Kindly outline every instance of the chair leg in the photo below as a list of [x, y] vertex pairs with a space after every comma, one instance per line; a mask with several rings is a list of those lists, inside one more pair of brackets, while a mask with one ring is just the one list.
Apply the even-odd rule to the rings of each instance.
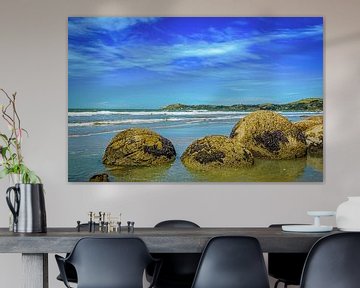
[[277, 280], [274, 285], [274, 288], [277, 288], [279, 284], [280, 283], [284, 283], [284, 286], [282, 287], [287, 288], [288, 286], [288, 284], [287, 283], [280, 280]]

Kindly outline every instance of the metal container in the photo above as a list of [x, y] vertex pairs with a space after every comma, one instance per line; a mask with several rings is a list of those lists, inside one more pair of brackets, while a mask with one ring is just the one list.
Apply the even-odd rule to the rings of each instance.
[[[41, 184], [16, 184], [16, 185], [7, 189], [6, 196], [6, 200], [9, 207], [14, 217], [13, 226], [13, 231], [23, 233], [43, 233], [47, 232], [46, 217], [45, 203], [43, 185]], [[13, 197], [11, 196], [13, 191]]]

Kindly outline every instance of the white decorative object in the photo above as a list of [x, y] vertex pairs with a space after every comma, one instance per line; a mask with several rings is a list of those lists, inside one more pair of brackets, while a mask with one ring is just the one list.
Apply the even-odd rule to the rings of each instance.
[[348, 197], [348, 200], [340, 204], [337, 209], [336, 214], [336, 220], [337, 226], [340, 230], [345, 231], [360, 231], [360, 196], [357, 196], [353, 197]]
[[332, 226], [328, 226], [320, 225], [322, 226], [306, 225], [283, 225], [282, 228], [283, 231], [290, 232], [315, 232], [328, 232], [332, 231], [333, 227]]
[[312, 225], [284, 225], [282, 226], [282, 230], [288, 232], [328, 232], [332, 231], [333, 227], [331, 226], [320, 225], [320, 217], [327, 216], [335, 216], [336, 213], [333, 211], [308, 211], [307, 214], [314, 217], [314, 224]]

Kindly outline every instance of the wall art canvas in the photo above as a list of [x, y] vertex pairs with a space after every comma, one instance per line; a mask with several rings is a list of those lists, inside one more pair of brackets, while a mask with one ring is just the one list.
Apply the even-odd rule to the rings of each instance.
[[323, 17], [68, 17], [68, 181], [73, 182], [323, 182]]

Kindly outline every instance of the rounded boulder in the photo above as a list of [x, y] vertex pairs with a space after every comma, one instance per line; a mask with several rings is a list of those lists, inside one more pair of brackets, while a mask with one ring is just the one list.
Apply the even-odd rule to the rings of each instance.
[[204, 170], [223, 167], [226, 168], [236, 168], [249, 166], [253, 165], [254, 161], [252, 154], [240, 144], [225, 136], [218, 136], [209, 136], [196, 140], [191, 144], [187, 148], [181, 157], [181, 159], [184, 165], [189, 168], [199, 170]]
[[306, 142], [307, 146], [308, 154], [312, 156], [322, 156], [323, 154], [323, 124], [319, 124], [317, 125], [312, 127], [305, 131]]
[[272, 159], [291, 159], [303, 157], [306, 155], [306, 144], [305, 137], [302, 131], [286, 118], [278, 113], [270, 111], [256, 111], [241, 119], [233, 128], [230, 137], [251, 151], [255, 158]]
[[147, 166], [160, 165], [174, 161], [176, 156], [176, 151], [171, 141], [163, 137], [155, 132], [148, 129], [138, 128], [131, 128], [117, 134], [110, 142], [106, 148], [102, 161], [104, 165], [115, 166]]
[[300, 130], [304, 132], [305, 131], [314, 126], [321, 124], [323, 124], [323, 116], [311, 116], [313, 117], [311, 117], [305, 118], [305, 119], [294, 123], [296, 127], [300, 129]]

